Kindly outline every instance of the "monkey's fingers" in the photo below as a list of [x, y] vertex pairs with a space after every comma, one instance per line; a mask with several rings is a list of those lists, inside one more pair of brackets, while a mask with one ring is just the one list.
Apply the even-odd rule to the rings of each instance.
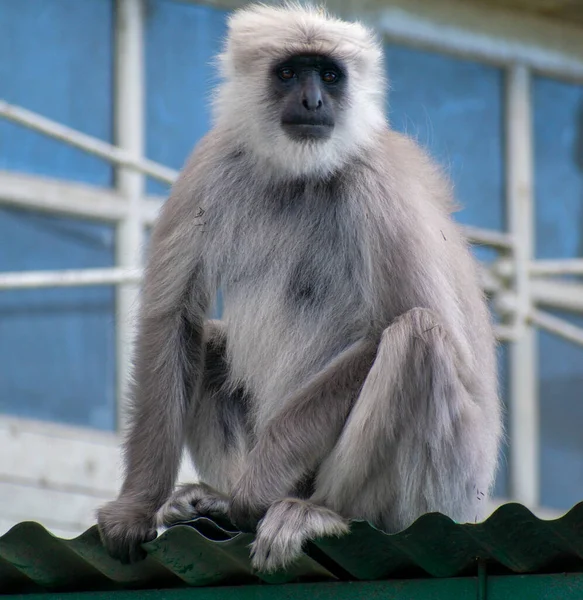
[[103, 507], [98, 513], [98, 527], [101, 539], [109, 555], [125, 564], [137, 562], [143, 560], [147, 554], [142, 545], [155, 539], [157, 535], [154, 519], [146, 517], [142, 514], [135, 515], [131, 519], [128, 514], [128, 505], [114, 501]]
[[109, 555], [123, 564], [135, 563], [145, 559], [147, 554], [141, 545], [153, 540], [157, 537], [157, 533], [156, 529], [152, 529], [150, 525], [143, 526], [135, 525], [130, 525], [124, 533], [119, 531], [114, 534], [101, 532], [101, 536], [106, 549]]
[[122, 545], [118, 545], [119, 560], [124, 564], [132, 564], [144, 560], [148, 553], [143, 549], [142, 544], [152, 541], [157, 537], [157, 533], [155, 529], [151, 529], [146, 531], [132, 531], [129, 536]]

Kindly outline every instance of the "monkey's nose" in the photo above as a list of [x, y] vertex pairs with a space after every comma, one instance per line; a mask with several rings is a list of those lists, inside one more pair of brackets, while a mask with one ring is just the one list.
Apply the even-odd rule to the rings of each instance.
[[322, 98], [319, 89], [315, 86], [311, 86], [304, 90], [302, 101], [302, 105], [306, 110], [311, 111], [321, 108], [322, 104]]

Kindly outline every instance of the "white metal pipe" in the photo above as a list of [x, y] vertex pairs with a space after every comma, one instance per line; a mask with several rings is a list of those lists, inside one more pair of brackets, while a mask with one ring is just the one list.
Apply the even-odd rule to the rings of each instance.
[[0, 205], [5, 205], [30, 210], [60, 214], [108, 222], [115, 222], [122, 218], [127, 211], [124, 199], [110, 189], [65, 181], [4, 171], [0, 171]]
[[514, 260], [513, 256], [508, 255], [504, 255], [495, 260], [492, 266], [493, 274], [499, 278], [506, 280], [509, 280], [513, 278], [515, 269], [514, 268]]
[[[530, 272], [528, 286], [532, 304], [539, 304], [575, 312], [583, 312], [583, 284], [575, 281], [563, 281], [548, 277], [534, 276]], [[481, 275], [482, 285], [487, 292], [515, 297], [515, 291], [505, 291], [501, 279], [511, 279], [514, 272], [514, 267], [509, 265], [507, 260], [497, 262], [489, 269], [484, 269]], [[511, 306], [504, 300], [506, 307], [511, 308], [510, 312], [514, 312], [516, 305], [516, 300]]]
[[147, 159], [137, 159], [125, 151], [94, 137], [88, 135], [49, 119], [43, 116], [0, 99], [0, 116], [61, 141], [95, 155], [115, 164], [141, 172], [165, 183], [173, 183], [179, 172]]
[[583, 346], [583, 328], [579, 327], [553, 315], [543, 311], [532, 309], [529, 315], [529, 320], [537, 326], [576, 344]]
[[118, 268], [91, 269], [64, 270], [54, 271], [32, 271], [9, 273], [0, 273], [0, 290], [27, 289], [64, 287], [77, 287], [99, 285], [114, 285], [127, 282], [140, 283], [143, 271]]
[[507, 190], [507, 204], [509, 229], [514, 238], [514, 283], [516, 298], [513, 327], [516, 338], [510, 349], [510, 481], [511, 497], [529, 507], [539, 505], [539, 423], [536, 334], [528, 319], [532, 309], [529, 268], [533, 253], [534, 221], [533, 198], [533, 139], [532, 135], [530, 73], [525, 65], [514, 65], [507, 71], [506, 90]]
[[530, 265], [530, 273], [533, 275], [566, 275], [570, 274], [577, 275], [583, 275], [583, 259], [562, 259], [560, 260], [540, 260], [532, 261]]
[[463, 225], [462, 228], [467, 238], [473, 243], [489, 246], [502, 249], [512, 249], [514, 241], [511, 234], [467, 225]]
[[30, 210], [60, 214], [108, 222], [115, 222], [123, 218], [127, 211], [125, 199], [109, 189], [41, 177], [26, 175], [4, 171], [0, 171], [0, 204]]
[[[111, 189], [25, 174], [15, 173], [0, 170], [0, 204], [18, 208], [93, 220], [115, 223], [127, 217], [129, 207], [126, 197]], [[158, 196], [144, 196], [141, 202], [143, 222], [148, 225], [153, 224], [165, 199]]]
[[500, 341], [513, 341], [516, 336], [514, 329], [510, 326], [506, 325], [494, 325], [494, 331], [496, 338]]
[[[142, 0], [117, 0], [116, 9], [115, 118], [115, 135], [118, 146], [139, 162], [144, 151], [144, 120], [145, 100], [144, 77], [144, 8]], [[145, 241], [141, 207], [145, 181], [141, 173], [120, 167], [117, 172], [117, 186], [119, 191], [127, 200], [128, 211], [125, 218], [117, 225], [116, 264], [121, 267], [136, 269], [141, 268]], [[123, 428], [127, 417], [126, 400], [130, 382], [131, 356], [136, 330], [136, 320], [139, 301], [139, 286], [129, 283], [118, 286], [116, 293], [117, 386], [117, 404], [118, 428]]]
[[493, 306], [497, 312], [504, 320], [512, 323], [515, 319], [515, 314], [517, 310], [517, 302], [516, 293], [512, 290], [504, 289], [495, 293], [493, 299]]
[[540, 278], [532, 278], [530, 284], [533, 303], [574, 312], [583, 313], [583, 284], [576, 282], [551, 280]]
[[478, 270], [478, 275], [480, 283], [482, 287], [486, 293], [493, 294], [501, 292], [503, 288], [501, 283], [492, 270], [491, 267], [489, 267], [480, 263]]
[[[579, 275], [583, 275], [583, 259], [577, 258], [571, 259], [533, 260], [529, 263], [529, 272], [531, 276]], [[514, 267], [513, 262], [509, 257], [495, 261], [495, 271], [498, 276], [508, 279], [512, 277], [514, 272]]]

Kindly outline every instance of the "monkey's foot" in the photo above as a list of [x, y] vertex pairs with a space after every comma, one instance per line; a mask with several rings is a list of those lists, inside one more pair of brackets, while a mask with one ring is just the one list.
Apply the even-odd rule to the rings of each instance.
[[181, 522], [188, 521], [200, 516], [223, 516], [227, 515], [229, 504], [229, 498], [202, 482], [180, 486], [158, 512], [157, 517], [158, 527], [167, 527]]
[[139, 505], [134, 505], [129, 499], [121, 498], [107, 504], [98, 511], [97, 516], [100, 536], [110, 556], [125, 564], [138, 562], [146, 557], [146, 553], [141, 544], [154, 540], [157, 535], [153, 516], [149, 516]]
[[299, 499], [290, 498], [273, 503], [264, 517], [260, 522], [255, 540], [251, 546], [252, 565], [258, 571], [271, 572], [287, 566], [300, 556], [304, 543], [309, 540], [327, 536], [340, 536], [349, 532], [349, 527], [347, 521], [331, 510]]

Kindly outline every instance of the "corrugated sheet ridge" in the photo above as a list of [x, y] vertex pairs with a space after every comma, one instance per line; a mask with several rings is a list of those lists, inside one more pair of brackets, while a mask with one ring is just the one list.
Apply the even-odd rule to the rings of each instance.
[[155, 540], [145, 545], [148, 555], [146, 560], [135, 565], [122, 565], [108, 556], [101, 544], [96, 525], [70, 541], [56, 537], [38, 523], [24, 522], [16, 525], [0, 538], [0, 593], [27, 593], [44, 589], [54, 591], [215, 585], [265, 582], [273, 583], [343, 579], [374, 580], [405, 576], [448, 577], [475, 572], [478, 558], [489, 562], [491, 568], [519, 573], [533, 573], [559, 565], [583, 571], [583, 503], [578, 504], [562, 517], [551, 520], [540, 519], [522, 505], [511, 503], [500, 507], [482, 524], [457, 524], [447, 517], [436, 513], [424, 515], [404, 531], [389, 535], [362, 521], [353, 522], [350, 534], [344, 537], [320, 539], [310, 543], [302, 557], [289, 570], [270, 576], [254, 573], [250, 565], [248, 548], [253, 536], [230, 530], [204, 518], [169, 529]]

